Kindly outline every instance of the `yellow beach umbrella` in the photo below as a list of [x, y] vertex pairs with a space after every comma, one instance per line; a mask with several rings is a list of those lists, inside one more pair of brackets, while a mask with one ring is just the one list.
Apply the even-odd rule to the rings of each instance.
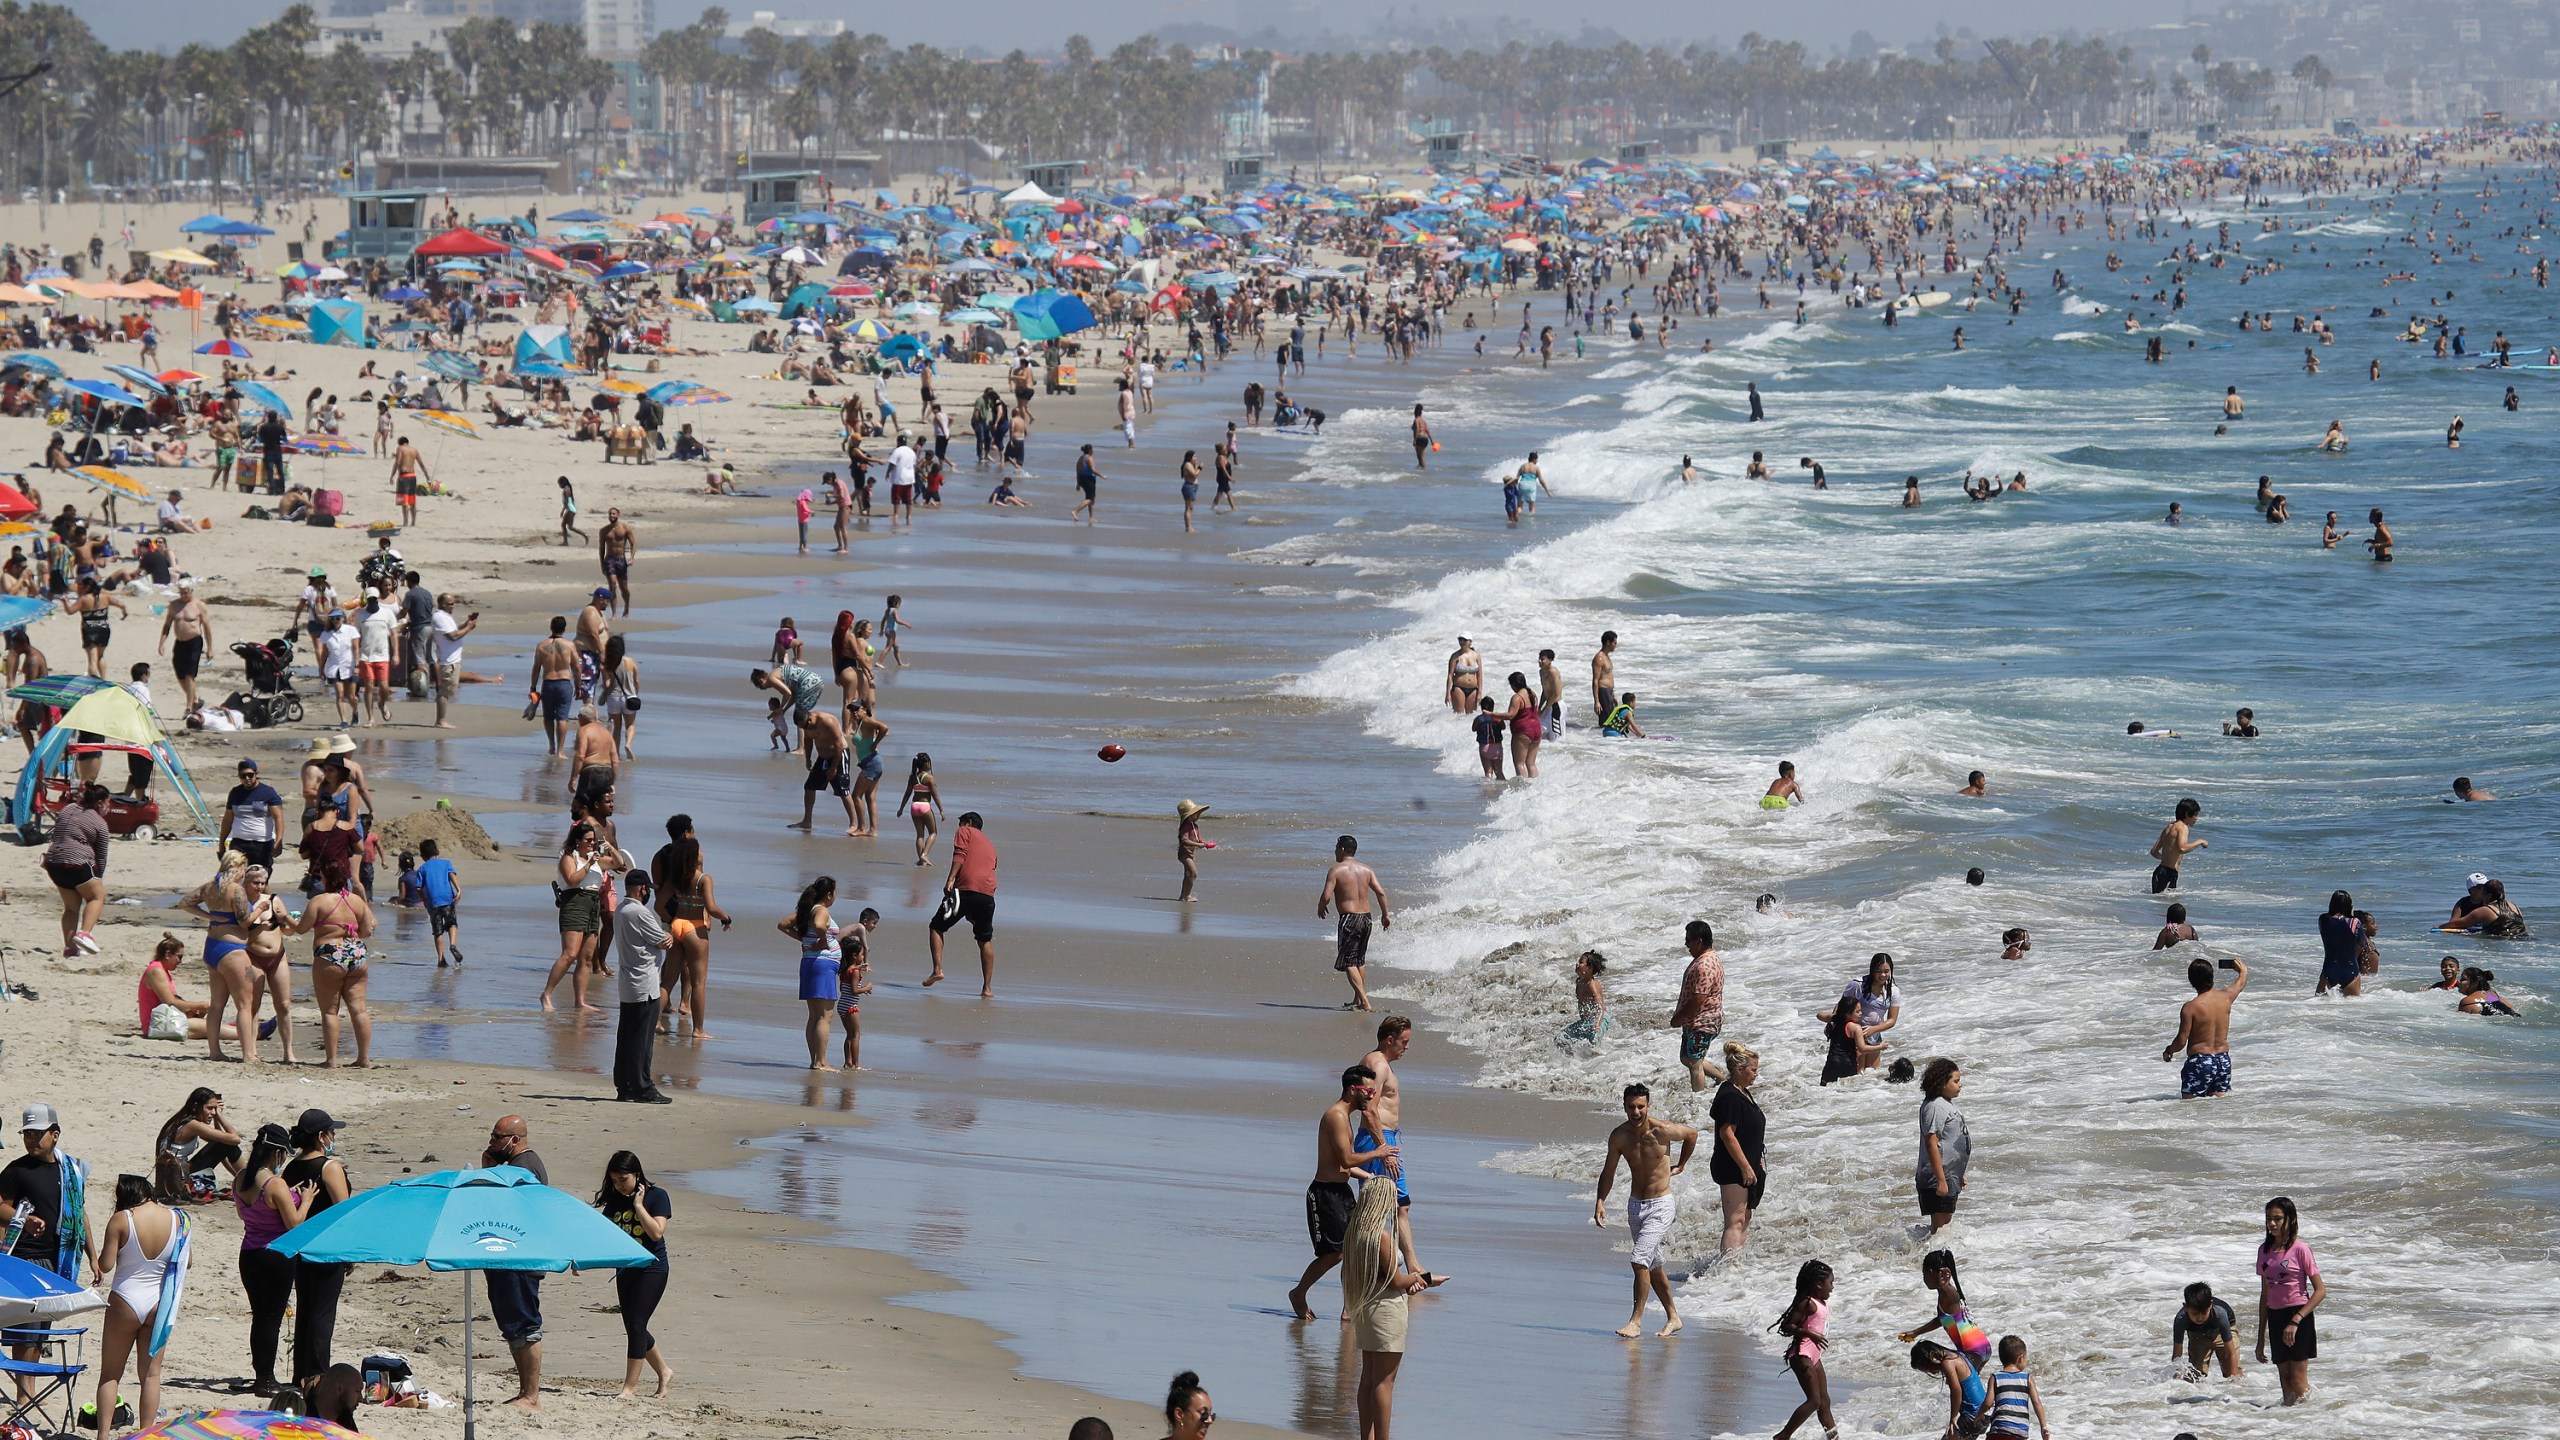
[[473, 422], [465, 417], [449, 411], [437, 410], [423, 410], [412, 413], [414, 418], [434, 428], [478, 439], [479, 432]]
[[180, 247], [149, 252], [151, 258], [169, 263], [193, 267], [210, 267], [218, 263], [210, 258], [190, 249]]
[[304, 322], [287, 316], [275, 315], [258, 315], [251, 318], [251, 323], [269, 330], [290, 334], [307, 333], [307, 327]]
[[77, 467], [72, 472], [94, 488], [125, 498], [148, 502], [153, 499], [153, 492], [141, 482], [126, 474], [102, 465]]

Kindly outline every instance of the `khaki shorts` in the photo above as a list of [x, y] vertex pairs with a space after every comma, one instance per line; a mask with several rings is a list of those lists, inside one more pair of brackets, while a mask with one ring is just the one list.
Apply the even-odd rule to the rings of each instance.
[[460, 667], [458, 663], [440, 663], [432, 666], [436, 695], [448, 700], [456, 698], [460, 684]]

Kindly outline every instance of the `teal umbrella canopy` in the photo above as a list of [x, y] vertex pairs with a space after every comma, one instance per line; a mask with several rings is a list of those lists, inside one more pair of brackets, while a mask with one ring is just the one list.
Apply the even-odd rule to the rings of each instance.
[[652, 1255], [589, 1204], [537, 1181], [526, 1169], [508, 1166], [416, 1175], [351, 1196], [269, 1244], [271, 1251], [320, 1263], [424, 1264], [432, 1271], [487, 1270], [554, 1272], [604, 1268], [638, 1268], [655, 1263]]

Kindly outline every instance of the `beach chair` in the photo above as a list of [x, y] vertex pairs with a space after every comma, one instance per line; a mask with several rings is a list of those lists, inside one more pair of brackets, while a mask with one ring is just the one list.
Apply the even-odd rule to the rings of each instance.
[[[22, 1361], [0, 1353], [0, 1375], [12, 1384], [7, 1414], [0, 1416], [0, 1428], [20, 1427], [40, 1437], [74, 1433], [80, 1428], [77, 1415], [79, 1382], [87, 1368], [80, 1355], [87, 1329], [11, 1329], [4, 1332], [9, 1345], [38, 1344], [48, 1347], [54, 1358], [46, 1361]], [[25, 1398], [16, 1398], [20, 1386], [25, 1390]]]

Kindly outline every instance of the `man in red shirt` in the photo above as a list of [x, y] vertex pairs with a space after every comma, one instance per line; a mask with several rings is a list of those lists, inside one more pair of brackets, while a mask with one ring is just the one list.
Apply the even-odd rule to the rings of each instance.
[[996, 847], [984, 832], [982, 815], [972, 810], [958, 817], [943, 897], [928, 932], [933, 972], [923, 983], [929, 987], [944, 978], [943, 954], [944, 934], [965, 919], [971, 925], [982, 966], [982, 998], [992, 998], [995, 957], [992, 940], [998, 857]]

